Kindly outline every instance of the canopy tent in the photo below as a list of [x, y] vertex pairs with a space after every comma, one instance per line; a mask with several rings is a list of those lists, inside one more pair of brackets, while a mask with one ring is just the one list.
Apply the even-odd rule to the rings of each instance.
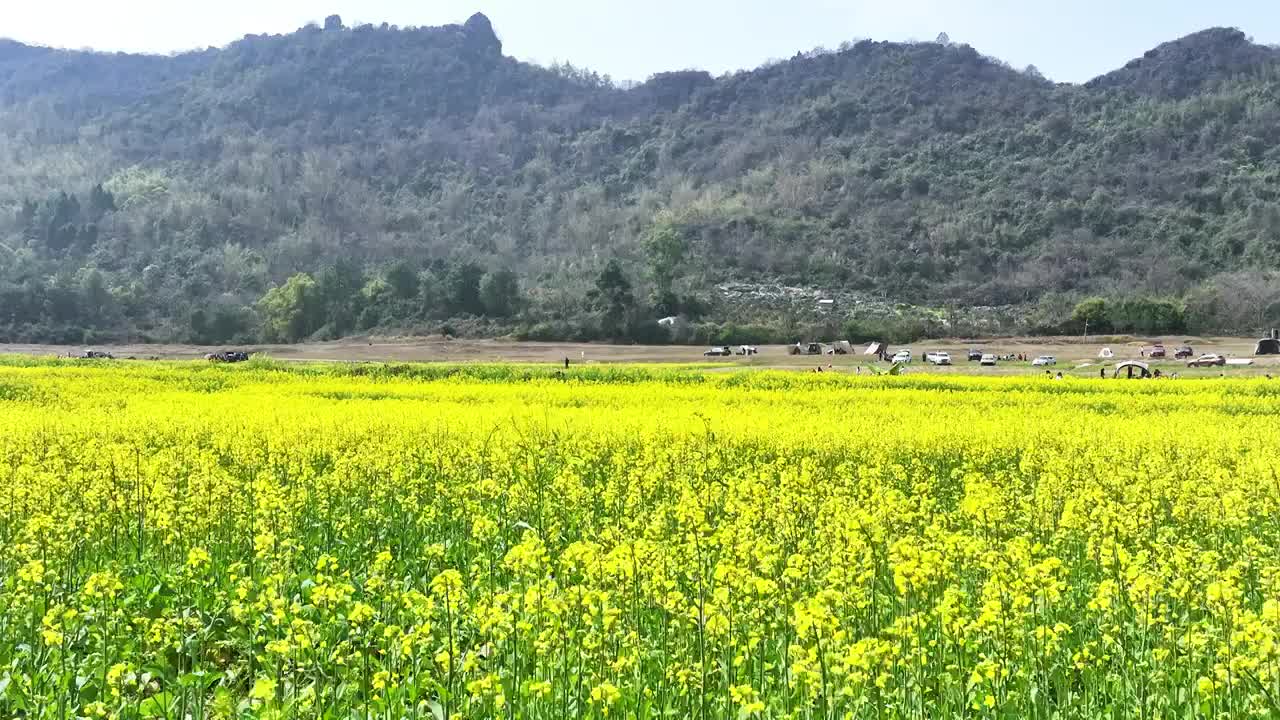
[[1098, 354], [1098, 358], [1109, 359], [1114, 357], [1114, 352], [1108, 347], [1103, 347]]
[[1125, 361], [1116, 365], [1113, 377], [1118, 378], [1123, 376], [1130, 379], [1137, 377], [1140, 378], [1148, 378], [1152, 376], [1150, 367], [1147, 363], [1136, 361]]

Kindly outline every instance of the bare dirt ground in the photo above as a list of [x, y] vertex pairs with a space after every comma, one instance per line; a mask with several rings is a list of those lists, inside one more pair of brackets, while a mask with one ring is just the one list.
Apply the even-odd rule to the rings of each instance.
[[[468, 340], [435, 338], [374, 338], [285, 345], [259, 345], [240, 348], [281, 360], [300, 361], [385, 362], [479, 362], [559, 364], [567, 358], [573, 366], [585, 363], [641, 363], [706, 364], [727, 369], [747, 367], [810, 370], [818, 368], [850, 371], [873, 360], [857, 347], [853, 356], [792, 356], [786, 346], [760, 346], [758, 356], [705, 359], [702, 347], [520, 342], [501, 340]], [[958, 339], [921, 342], [892, 348], [911, 347], [915, 358], [909, 372], [1008, 374], [1032, 372], [1029, 360], [1039, 355], [1055, 355], [1059, 361], [1054, 370], [1083, 375], [1097, 373], [1101, 363], [1109, 366], [1123, 359], [1143, 359], [1140, 351], [1154, 340], [1131, 338], [1073, 338], [1046, 338]], [[1196, 354], [1215, 352], [1231, 358], [1252, 358], [1255, 340], [1247, 338], [1180, 338], [1164, 340], [1171, 358], [1159, 364], [1167, 372], [1185, 370], [1185, 363], [1171, 359], [1177, 345], [1192, 345]], [[199, 359], [218, 348], [189, 345], [124, 345], [96, 346], [92, 349], [110, 352], [117, 358]], [[84, 346], [0, 344], [0, 353], [52, 356], [85, 352]], [[1251, 368], [1230, 367], [1191, 374], [1247, 374], [1280, 373], [1280, 357], [1255, 358]], [[1001, 362], [996, 368], [982, 368], [965, 360], [968, 347], [1000, 355], [1026, 355], [1028, 362]], [[935, 369], [922, 361], [927, 351], [949, 351], [954, 365]], [[1114, 350], [1114, 360], [1098, 360], [1098, 351], [1105, 346]]]

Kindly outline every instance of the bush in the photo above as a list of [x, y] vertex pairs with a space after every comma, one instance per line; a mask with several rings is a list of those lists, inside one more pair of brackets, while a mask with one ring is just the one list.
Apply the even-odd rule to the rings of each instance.
[[1111, 305], [1109, 315], [1113, 328], [1119, 331], [1147, 334], [1161, 334], [1183, 332], [1187, 326], [1184, 305], [1174, 300], [1141, 297], [1127, 299]]
[[713, 345], [770, 344], [783, 344], [787, 342], [783, 329], [779, 327], [763, 324], [743, 324], [727, 323], [721, 326], [710, 325], [711, 335], [709, 344]]
[[639, 319], [629, 323], [628, 332], [628, 339], [636, 343], [649, 345], [668, 344], [672, 336], [666, 328], [653, 319]]
[[842, 329], [844, 339], [857, 343], [880, 341], [898, 344], [915, 342], [925, 338], [941, 336], [943, 328], [922, 318], [896, 316], [891, 317], [854, 319], [847, 322]]

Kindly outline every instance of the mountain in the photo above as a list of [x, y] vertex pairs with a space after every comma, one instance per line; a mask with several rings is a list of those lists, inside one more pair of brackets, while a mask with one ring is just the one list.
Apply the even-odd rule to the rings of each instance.
[[1253, 44], [1243, 32], [1235, 29], [1213, 28], [1159, 46], [1145, 53], [1143, 57], [1132, 60], [1123, 68], [1093, 80], [1086, 86], [1093, 89], [1120, 88], [1162, 99], [1184, 99], [1236, 79], [1263, 80], [1269, 72], [1274, 72], [1278, 50]]
[[[957, 309], [1002, 306], [1007, 330], [1067, 330], [1074, 301], [1096, 294], [1131, 309], [1139, 300], [1177, 309], [1171, 327], [1116, 311], [1115, 329], [1244, 330], [1280, 321], [1280, 51], [1252, 43], [1237, 30], [1212, 29], [1157, 47], [1124, 67], [1083, 85], [1053, 84], [1031, 68], [1019, 72], [963, 44], [857, 42], [717, 78], [694, 69], [664, 73], [629, 87], [573, 66], [540, 67], [508, 58], [489, 19], [479, 14], [462, 24], [434, 28], [346, 27], [337, 16], [287, 35], [249, 36], [224, 47], [166, 57], [59, 50], [0, 42], [0, 339], [80, 341], [116, 337], [213, 342], [334, 336], [367, 330], [520, 331], [532, 337], [660, 337], [651, 318], [679, 313], [707, 323], [755, 323], [759, 333], [789, 336], [802, 323], [899, 322], [906, 313], [925, 331], [959, 331]], [[813, 295], [842, 298], [835, 317], [814, 315]]]

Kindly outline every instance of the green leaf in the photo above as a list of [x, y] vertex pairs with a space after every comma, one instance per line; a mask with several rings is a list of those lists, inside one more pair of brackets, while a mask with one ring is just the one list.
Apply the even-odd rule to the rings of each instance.
[[169, 715], [168, 710], [173, 703], [174, 697], [170, 694], [165, 692], [147, 698], [140, 704], [138, 709], [140, 714], [143, 718], [163, 718]]

